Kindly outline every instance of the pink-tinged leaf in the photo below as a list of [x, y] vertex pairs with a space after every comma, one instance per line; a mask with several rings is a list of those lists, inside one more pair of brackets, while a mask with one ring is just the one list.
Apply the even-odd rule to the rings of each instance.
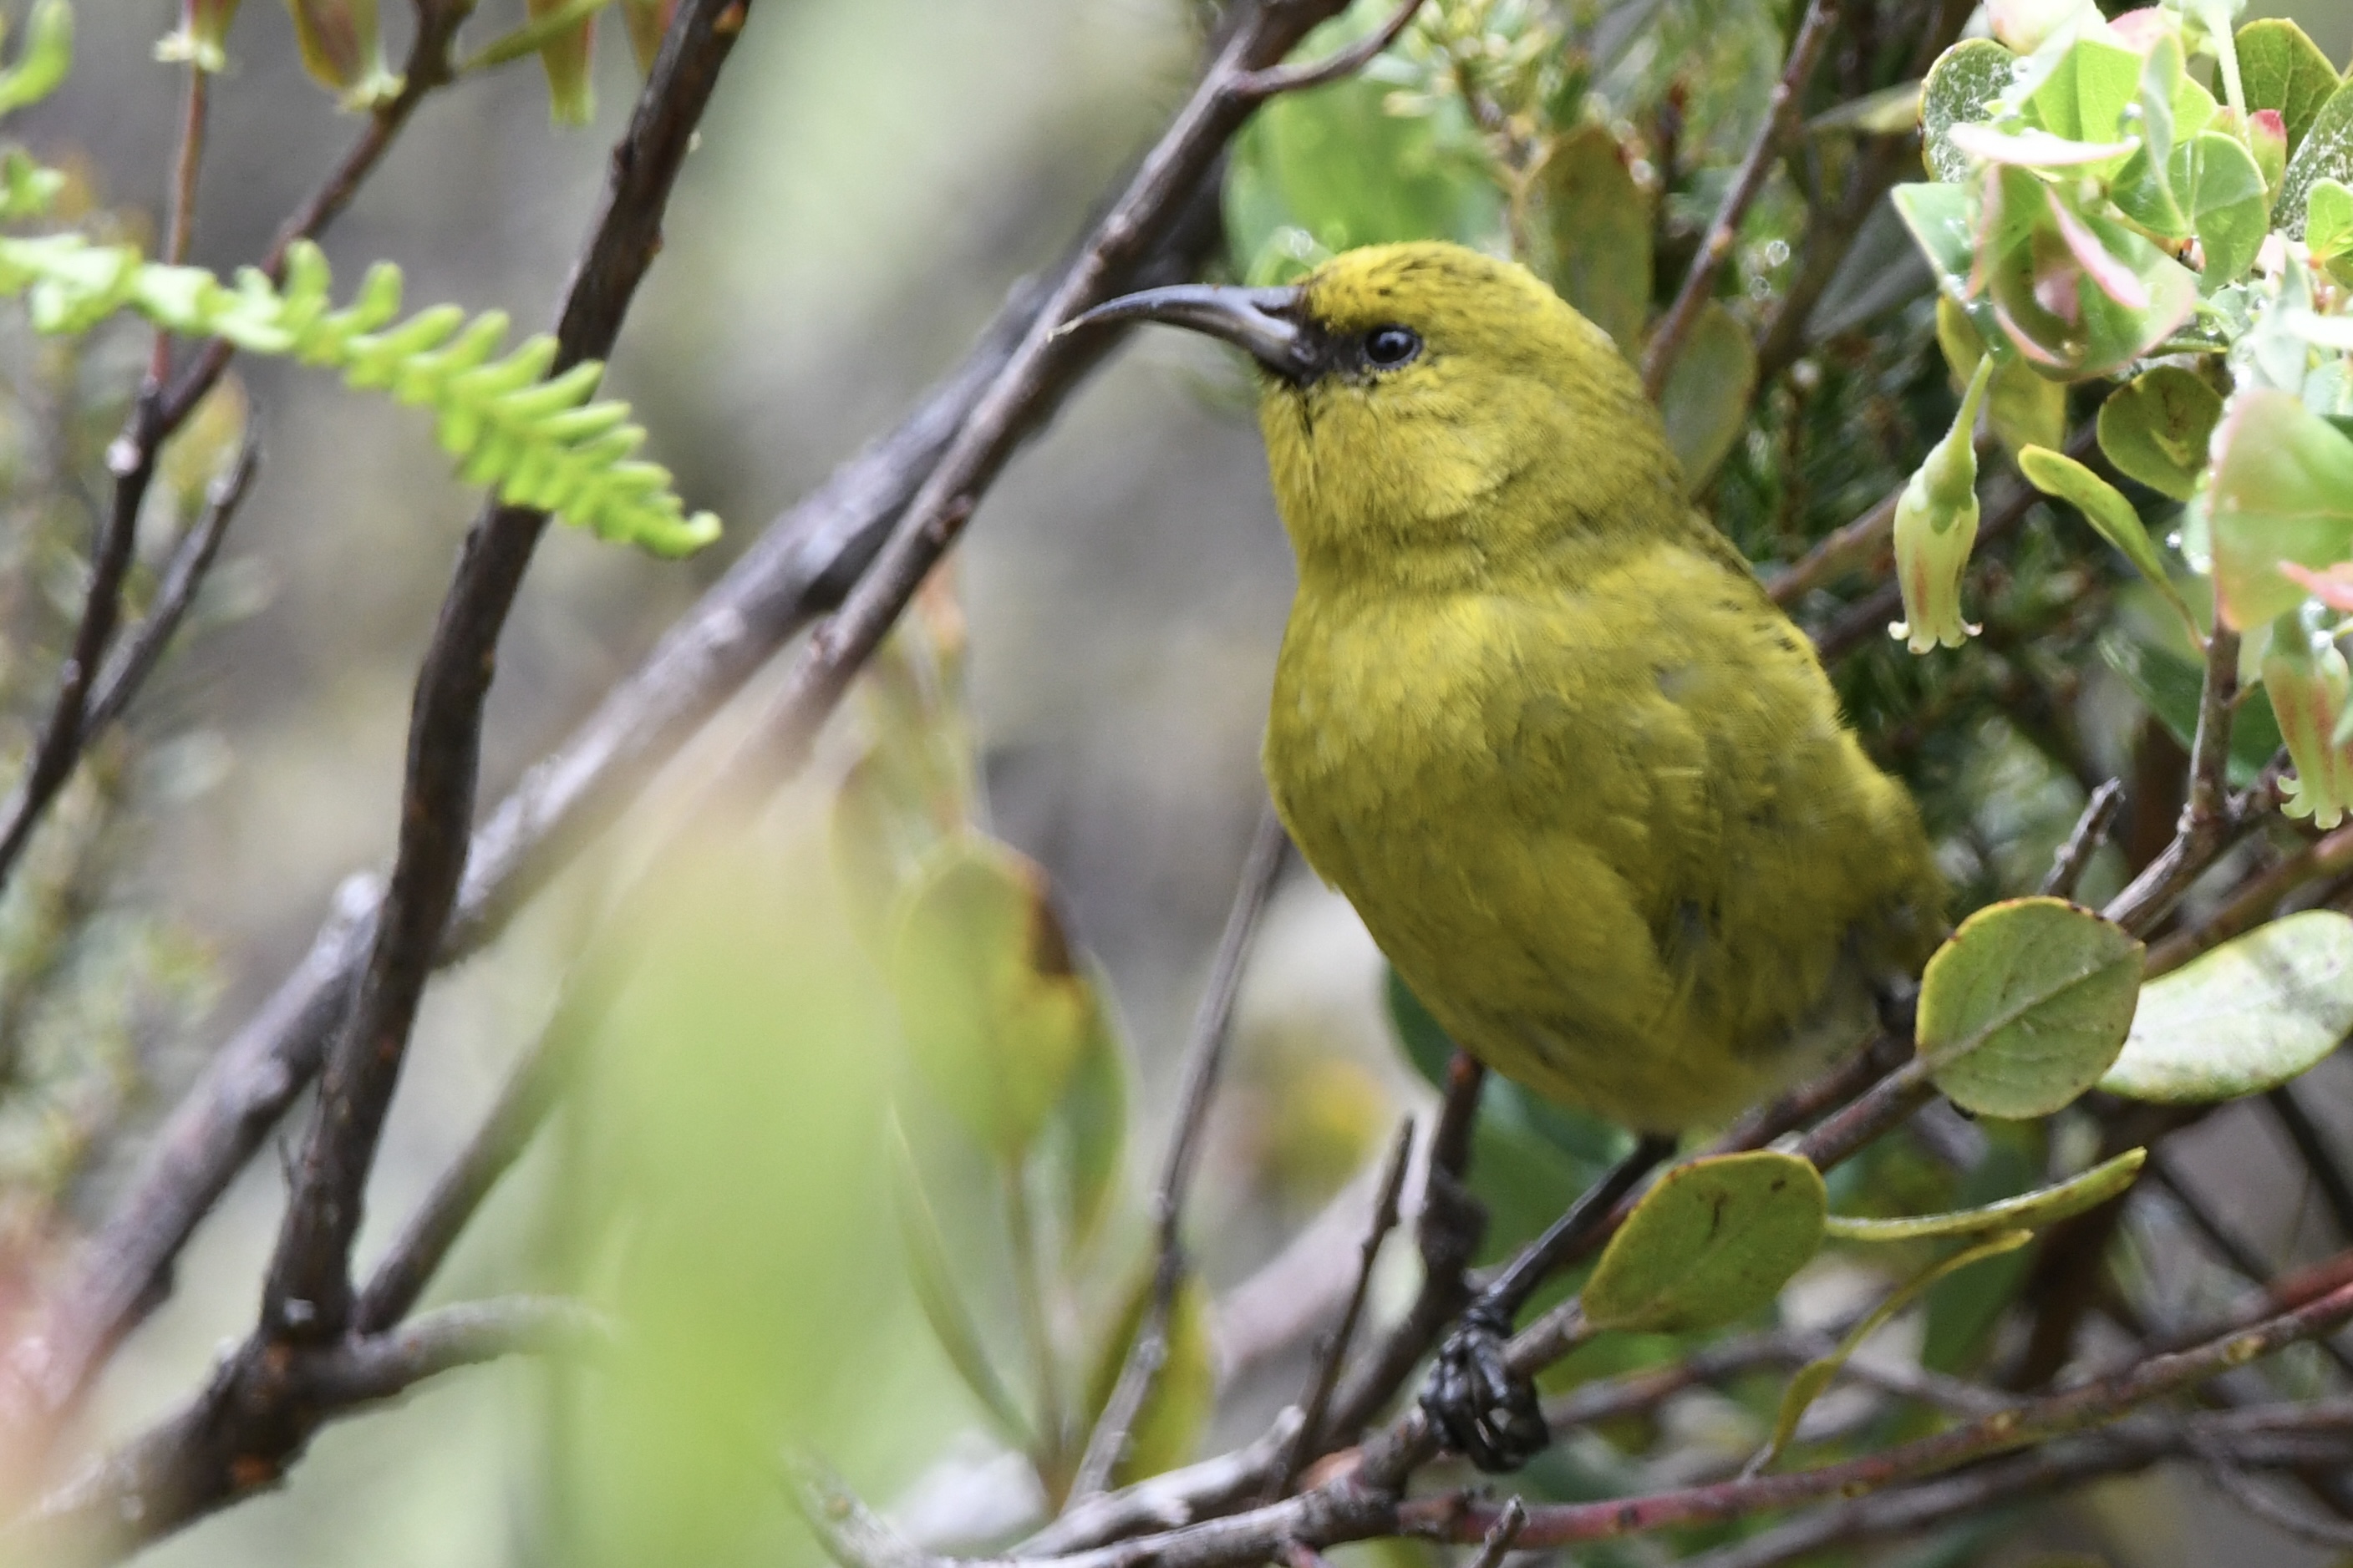
[[2112, 300], [2130, 310], [2142, 310], [2150, 308], [2150, 292], [2128, 266], [2110, 255], [2101, 242], [2053, 192], [2048, 193], [2048, 203], [2061, 237], [2090, 279]]
[[2282, 561], [2322, 572], [2353, 558], [2353, 440], [2307, 408], [2294, 394], [2274, 389], [2250, 389], [2232, 397], [2217, 429], [2208, 508], [2217, 588], [2222, 616], [2232, 627], [2248, 630], [2299, 606], [2306, 595], [2305, 587], [2282, 574]]
[[2014, 133], [2001, 132], [1983, 124], [1963, 124], [1952, 126], [1947, 134], [1954, 147], [1989, 163], [2035, 168], [2052, 168], [2094, 164], [2126, 156], [2136, 149], [2135, 142], [2091, 142], [2070, 141], [2032, 127]]
[[2341, 562], [2317, 572], [2288, 561], [2281, 561], [2275, 565], [2280, 574], [2332, 609], [2353, 613], [2353, 563]]
[[2164, 37], [2179, 37], [2179, 24], [2178, 16], [2159, 6], [2147, 6], [2122, 14], [2109, 20], [2108, 28], [2111, 40], [2145, 57]]

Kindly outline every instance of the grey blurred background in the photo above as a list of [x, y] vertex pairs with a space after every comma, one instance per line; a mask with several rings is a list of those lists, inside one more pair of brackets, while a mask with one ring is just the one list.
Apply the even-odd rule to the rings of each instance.
[[[691, 504], [719, 510], [730, 534], [702, 559], [667, 564], [565, 531], [547, 540], [505, 640], [486, 740], [485, 801], [555, 742], [747, 539], [949, 367], [1018, 275], [1055, 257], [1182, 94], [1194, 58], [1182, 0], [760, 0], [719, 93], [611, 374]], [[1164, 1086], [1260, 800], [1254, 753], [1292, 569], [1266, 494], [1259, 445], [1228, 365], [1186, 342], [1147, 338], [1100, 375], [991, 494], [961, 561], [995, 826], [1052, 869], [1073, 929], [1112, 972], [1146, 1086]], [[237, 580], [269, 595], [259, 612], [195, 643], [151, 695], [143, 721], [212, 738], [224, 763], [211, 786], [152, 831], [138, 876], [151, 899], [202, 937], [222, 990], [196, 1037], [159, 1045], [153, 1068], [162, 1102], [299, 957], [343, 876], [388, 858], [410, 681], [475, 495], [454, 484], [423, 420], [286, 365], [244, 363], [269, 460], [227, 547]], [[531, 60], [435, 95], [324, 246], [346, 288], [373, 259], [402, 264], [412, 306], [449, 300], [544, 323], [589, 220], [636, 80], [616, 37], [599, 50], [597, 124], [555, 132]], [[191, 1531], [147, 1562], [475, 1565], [513, 1561], [533, 1374], [503, 1367], [444, 1381], [403, 1407], [329, 1430], [285, 1490]], [[540, 1014], [569, 928], [558, 907], [433, 989], [396, 1113], [364, 1254], [466, 1131]], [[248, 0], [216, 95], [194, 260], [223, 271], [250, 258], [342, 150], [357, 123], [301, 74], [282, 8]], [[89, 0], [71, 83], [12, 127], [45, 161], [80, 163], [108, 204], [158, 211], [175, 130], [177, 79], [151, 55], [174, 7]], [[1359, 1075], [1377, 1121], [1410, 1093], [1379, 1037], [1371, 950], [1337, 901], [1294, 882], [1282, 896], [1246, 1016], [1242, 1052], [1275, 1058], [1301, 1034]], [[216, 1343], [248, 1322], [280, 1184], [265, 1159], [196, 1238], [172, 1304], [132, 1341], [100, 1392], [90, 1436], [127, 1430], [192, 1388]], [[2255, 1560], [2257, 1530], [2192, 1489], [2130, 1481], [2093, 1505], [2137, 1564]], [[1225, 1283], [1268, 1256], [1293, 1212], [1241, 1201], [1267, 1116], [1248, 1073], [1223, 1126], [1210, 1268]], [[452, 1263], [450, 1290], [500, 1282], [530, 1215], [529, 1181], [502, 1196]], [[2353, 53], [2353, 5], [2287, 5], [2337, 60]], [[521, 5], [489, 0], [470, 37], [489, 37]], [[1166, 1095], [1137, 1097], [1146, 1151]], [[2218, 1172], [2232, 1163], [2227, 1119], [2211, 1133]], [[396, 57], [406, 18], [385, 5]]]

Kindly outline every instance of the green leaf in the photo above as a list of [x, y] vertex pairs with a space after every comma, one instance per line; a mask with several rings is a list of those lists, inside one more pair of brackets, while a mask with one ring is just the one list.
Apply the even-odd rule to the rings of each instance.
[[2010, 87], [2018, 58], [1992, 39], [1962, 40], [1947, 48], [1933, 65], [1922, 87], [1920, 105], [1924, 163], [1935, 180], [1955, 184], [1967, 179], [1971, 170], [1970, 157], [1951, 144], [1948, 133], [1953, 125], [1982, 122], [1990, 116], [1992, 103]]
[[2012, 1230], [2031, 1232], [2096, 1207], [2130, 1188], [2146, 1161], [2147, 1150], [2134, 1148], [2065, 1182], [1976, 1207], [1940, 1214], [1888, 1219], [1829, 1216], [1825, 1232], [1831, 1238], [1864, 1243], [1894, 1243], [1927, 1238], [1978, 1237]]
[[1701, 310], [1661, 392], [1659, 403], [1669, 440], [1681, 464], [1687, 495], [1703, 489], [1745, 426], [1757, 372], [1755, 349], [1747, 331], [1722, 303], [1710, 300]]
[[937, 1342], [960, 1377], [998, 1425], [1005, 1438], [1018, 1447], [1027, 1447], [1031, 1441], [1030, 1424], [996, 1371], [957, 1288], [944, 1236], [923, 1187], [913, 1154], [894, 1114], [889, 1126], [894, 1207], [910, 1285]]
[[2318, 181], [2330, 178], [2353, 186], [2353, 80], [2340, 85], [2316, 113], [2288, 164], [2276, 202], [2276, 210], [2283, 216], [2283, 228], [2290, 238], [2302, 238], [2309, 192]]
[[37, 0], [28, 18], [26, 40], [14, 65], [0, 79], [0, 115], [41, 100], [62, 83], [71, 69], [75, 22], [69, 0]]
[[2268, 17], [2246, 24], [2236, 34], [2236, 46], [2248, 110], [2276, 110], [2282, 116], [2292, 157], [2322, 108], [2339, 85], [2339, 78], [2325, 54], [2293, 20]]
[[2126, 476], [2177, 500], [2187, 500], [2194, 493], [2207, 462], [2212, 434], [2222, 415], [2222, 398], [2202, 377], [2180, 366], [2159, 365], [2144, 372], [2103, 402], [2097, 419], [2097, 438], [2104, 453]]
[[1862, 1344], [1938, 1281], [1965, 1267], [2016, 1250], [2033, 1239], [2030, 1230], [2007, 1230], [1939, 1261], [1908, 1279], [1849, 1331], [1831, 1352], [1799, 1368], [1785, 1389], [1773, 1431], [1766, 1447], [1749, 1468], [1750, 1475], [1761, 1471], [1788, 1446], [1807, 1409], [1827, 1388]]
[[[1113, 1486], [1125, 1486], [1190, 1461], [1214, 1407], [1216, 1386], [1215, 1352], [1209, 1329], [1211, 1305], [1208, 1290], [1197, 1274], [1187, 1272], [1173, 1299], [1166, 1331], [1166, 1353], [1131, 1426], [1127, 1446], [1112, 1473]], [[1147, 1258], [1099, 1351], [1086, 1387], [1085, 1425], [1090, 1431], [1113, 1394], [1130, 1346], [1148, 1307], [1153, 1283], [1153, 1260]]]
[[1536, 243], [1535, 268], [1568, 302], [1606, 331], [1630, 354], [1638, 347], [1651, 296], [1652, 213], [1651, 197], [1633, 180], [1617, 140], [1602, 125], [1588, 124], [1556, 142], [1534, 184], [1532, 234]]
[[2333, 910], [2313, 910], [2288, 915], [2240, 937], [2146, 985], [2125, 1051], [2101, 1082], [2102, 1089], [2126, 1098], [2166, 1103], [2208, 1103], [2264, 1091], [2297, 1077], [2331, 1053], [2353, 1026], [2353, 920]]
[[1811, 1163], [1797, 1156], [1766, 1151], [1700, 1159], [1672, 1168], [1651, 1188], [1612, 1239], [1585, 1287], [1581, 1304], [1587, 1320], [1600, 1328], [1688, 1333], [1733, 1322], [1771, 1303], [1786, 1281], [1820, 1249], [1827, 1203], [1821, 1178]]
[[2143, 59], [2136, 51], [2087, 35], [2077, 38], [2029, 99], [2031, 110], [2042, 129], [2057, 136], [2082, 142], [2111, 142], [2118, 141], [2125, 108], [2135, 100], [2141, 80]]
[[1996, 1117], [2024, 1118], [2052, 1114], [2098, 1081], [2123, 1047], [2139, 985], [2144, 945], [2112, 922], [2060, 899], [2036, 897], [1995, 903], [1972, 915], [1928, 961], [1918, 1005], [1917, 1043], [1938, 1088], [1967, 1111]]
[[2253, 387], [2232, 397], [2213, 439], [2214, 458], [2208, 509], [2218, 596], [2223, 618], [2241, 631], [2259, 626], [2301, 605], [2306, 591], [2276, 570], [2282, 561], [2317, 570], [2353, 557], [2353, 439], [2308, 409], [2293, 393]]
[[2168, 33], [2153, 45], [2144, 64], [2137, 94], [2139, 148], [2124, 162], [2110, 183], [2109, 198], [2126, 216], [2154, 233], [2175, 241], [2189, 237], [2190, 223], [2181, 209], [2168, 171], [2177, 135], [2184, 137], [2196, 133], [2190, 128], [2177, 129], [2173, 109], [2186, 82], [2180, 43]]
[[2029, 447], [2019, 454], [2021, 472], [2042, 493], [2065, 500], [2079, 510], [2100, 535], [2125, 555], [2175, 611], [2193, 646], [2202, 643], [2202, 633], [2192, 612], [2173, 584], [2162, 558], [2134, 508], [2122, 494], [2077, 460], [2044, 447]]
[[1099, 1023], [1094, 988], [1074, 963], [1070, 944], [1049, 898], [1044, 872], [1025, 858], [992, 840], [972, 835], [944, 845], [907, 892], [895, 922], [889, 969], [911, 1058], [943, 1105], [962, 1120], [979, 1143], [1006, 1160], [1019, 1160], [1031, 1146], [1070, 1084]]
[[2195, 229], [2205, 256], [2200, 285], [2209, 289], [2240, 277], [2251, 267], [2268, 228], [2270, 207], [2264, 179], [2252, 154], [2237, 139], [2214, 132], [2203, 132], [2176, 148], [2168, 167], [2173, 186]]
[[[2147, 709], [2187, 752], [2193, 744], [2202, 683], [2202, 669], [2169, 647], [2150, 647], [2118, 630], [2103, 636], [2097, 645], [2104, 660], [2127, 682]], [[2251, 784], [2284, 742], [2269, 704], [2259, 697], [2242, 698], [2234, 711], [2227, 768], [2228, 780], [2236, 789]]]

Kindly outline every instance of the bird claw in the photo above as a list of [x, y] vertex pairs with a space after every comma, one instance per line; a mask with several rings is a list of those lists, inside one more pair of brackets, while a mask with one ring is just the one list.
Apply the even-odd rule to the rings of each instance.
[[1497, 1310], [1474, 1303], [1442, 1344], [1419, 1403], [1450, 1447], [1486, 1473], [1506, 1473], [1520, 1468], [1549, 1445], [1551, 1436], [1531, 1380], [1510, 1371], [1503, 1354], [1511, 1325]]

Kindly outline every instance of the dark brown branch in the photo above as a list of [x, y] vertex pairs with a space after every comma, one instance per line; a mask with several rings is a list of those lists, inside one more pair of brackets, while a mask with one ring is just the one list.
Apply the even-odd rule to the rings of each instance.
[[12, 1562], [109, 1562], [280, 1480], [287, 1464], [326, 1423], [396, 1398], [440, 1373], [518, 1354], [595, 1354], [612, 1336], [602, 1318], [574, 1301], [521, 1296], [463, 1304], [425, 1315], [392, 1332], [279, 1355], [269, 1368], [272, 1418], [284, 1429], [280, 1452], [253, 1452], [239, 1442], [246, 1413], [237, 1408], [238, 1394], [252, 1392], [235, 1361], [226, 1362], [192, 1403], [103, 1458], [0, 1535], [0, 1555]]
[[1803, 91], [1833, 30], [1837, 9], [1831, 0], [1810, 0], [1780, 78], [1772, 91], [1765, 117], [1704, 237], [1672, 304], [1651, 334], [1641, 366], [1645, 389], [1654, 400], [1659, 396], [1702, 310], [1712, 297], [1718, 274], [1730, 256], [1747, 210], [1760, 193], [1783, 144], [1798, 124]]
[[2241, 822], [2226, 791], [2232, 707], [2237, 692], [2238, 634], [2218, 626], [2209, 640], [2192, 757], [2189, 797], [2173, 839], [2102, 912], [2136, 933], [2150, 929], [2225, 847]]
[[1103, 1493], [1125, 1449], [1130, 1431], [1166, 1357], [1168, 1323], [1187, 1268], [1182, 1235], [1183, 1211], [1224, 1057], [1245, 960], [1285, 861], [1290, 840], [1271, 804], [1262, 809], [1219, 942], [1185, 1055], [1176, 1118], [1153, 1199], [1157, 1254], [1150, 1297], [1110, 1395], [1089, 1439], [1069, 1495], [1078, 1500]]
[[2314, 1545], [2338, 1550], [2353, 1548], [2353, 1523], [2317, 1517], [2275, 1498], [2250, 1476], [2222, 1446], [2211, 1440], [2192, 1440], [2190, 1447], [2203, 1464], [2210, 1478], [2240, 1507], [2293, 1537]]
[[1413, 1125], [1409, 1120], [1399, 1126], [1383, 1172], [1372, 1217], [1360, 1246], [1351, 1288], [1339, 1321], [1318, 1346], [1307, 1386], [1298, 1406], [1301, 1413], [1296, 1440], [1282, 1464], [1272, 1493], [1276, 1497], [1288, 1492], [1323, 1428], [1345, 1360], [1369, 1294], [1373, 1271], [1385, 1239], [1397, 1224], [1399, 1201], [1411, 1148]]
[[2211, 913], [2183, 924], [2150, 948], [2146, 973], [2152, 978], [2176, 969], [2205, 952], [2262, 922], [2288, 894], [2314, 881], [2340, 875], [2353, 868], [2353, 826], [2340, 827], [2259, 870]]
[[[500, 636], [548, 516], [526, 508], [491, 504], [470, 531], [417, 681], [397, 850], [352, 1008], [323, 1068], [319, 1111], [303, 1152], [264, 1294], [262, 1332], [305, 1342], [341, 1335], [353, 1303], [348, 1256], [364, 1211], [364, 1189], [425, 984], [436, 963], [466, 865], [479, 768], [480, 725]], [[647, 80], [630, 126], [615, 152], [604, 205], [559, 317], [553, 374], [608, 353], [634, 293], [659, 247], [661, 222], [677, 173], [741, 26], [738, 0], [702, 0], [682, 8]]]

